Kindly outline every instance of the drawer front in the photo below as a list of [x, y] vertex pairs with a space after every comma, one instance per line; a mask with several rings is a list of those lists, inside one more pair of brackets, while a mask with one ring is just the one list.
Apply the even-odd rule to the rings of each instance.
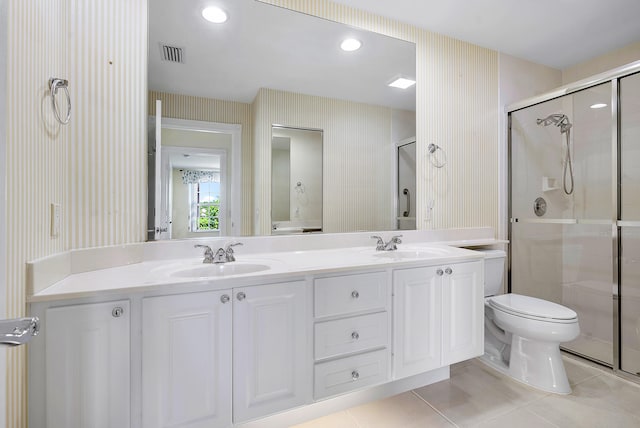
[[388, 347], [388, 327], [389, 321], [387, 312], [375, 313], [377, 314], [366, 315], [319, 323], [315, 324], [315, 358], [316, 360], [382, 347]]
[[318, 399], [348, 392], [357, 389], [382, 383], [388, 381], [389, 377], [389, 351], [386, 349], [323, 363], [316, 364], [314, 376], [314, 397]]
[[359, 274], [315, 279], [314, 284], [314, 312], [316, 317], [324, 317], [342, 315], [371, 310], [388, 310], [389, 298], [388, 276], [384, 271], [375, 273]]

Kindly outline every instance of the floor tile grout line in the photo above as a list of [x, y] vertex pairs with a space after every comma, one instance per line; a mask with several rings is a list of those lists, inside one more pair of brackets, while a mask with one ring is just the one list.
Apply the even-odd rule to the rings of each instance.
[[350, 419], [355, 423], [356, 427], [357, 428], [362, 428], [362, 427], [355, 416], [351, 413], [349, 409], [346, 409], [345, 411]]
[[459, 425], [445, 415], [425, 399], [421, 396], [414, 390], [410, 392], [420, 400], [426, 404], [431, 408], [438, 414], [447, 421], [455, 427], [460, 428]]

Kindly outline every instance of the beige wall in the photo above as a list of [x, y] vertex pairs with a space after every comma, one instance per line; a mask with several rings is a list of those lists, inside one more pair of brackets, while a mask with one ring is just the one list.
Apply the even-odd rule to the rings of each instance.
[[562, 71], [562, 83], [567, 84], [589, 77], [632, 62], [640, 60], [640, 41], [628, 45], [624, 47], [594, 58], [577, 65], [567, 68]]
[[[145, 152], [146, 54], [147, 0], [115, 0], [107, 2], [90, 2], [75, 0], [24, 0], [8, 2], [7, 55], [7, 156], [6, 161], [7, 209], [7, 317], [26, 315], [25, 262], [71, 249], [136, 242], [144, 240], [146, 187]], [[8, 351], [6, 426], [26, 427], [26, 348], [20, 347]], [[47, 82], [52, 76], [69, 79], [73, 111], [70, 125], [62, 126], [54, 121], [47, 92]], [[62, 208], [62, 227], [59, 237], [50, 237], [50, 203], [60, 203]]]

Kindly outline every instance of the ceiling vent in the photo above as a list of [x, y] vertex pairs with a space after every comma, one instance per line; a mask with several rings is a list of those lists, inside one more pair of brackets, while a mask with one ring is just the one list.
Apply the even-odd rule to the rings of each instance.
[[179, 47], [172, 46], [160, 43], [162, 54], [163, 60], [176, 63], [184, 63], [184, 49]]

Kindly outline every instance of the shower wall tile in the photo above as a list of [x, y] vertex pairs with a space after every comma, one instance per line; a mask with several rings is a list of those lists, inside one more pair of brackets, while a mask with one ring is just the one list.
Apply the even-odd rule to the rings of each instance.
[[[259, 0], [268, 3], [412, 42], [416, 44], [417, 75], [417, 188], [417, 227], [421, 229], [484, 226], [498, 227], [498, 134], [499, 130], [498, 67], [498, 53], [494, 51], [444, 36], [400, 22], [325, 0]], [[443, 148], [447, 156], [447, 165], [439, 170], [430, 164], [426, 148], [432, 142]], [[428, 208], [432, 203], [434, 207], [432, 213]]]

